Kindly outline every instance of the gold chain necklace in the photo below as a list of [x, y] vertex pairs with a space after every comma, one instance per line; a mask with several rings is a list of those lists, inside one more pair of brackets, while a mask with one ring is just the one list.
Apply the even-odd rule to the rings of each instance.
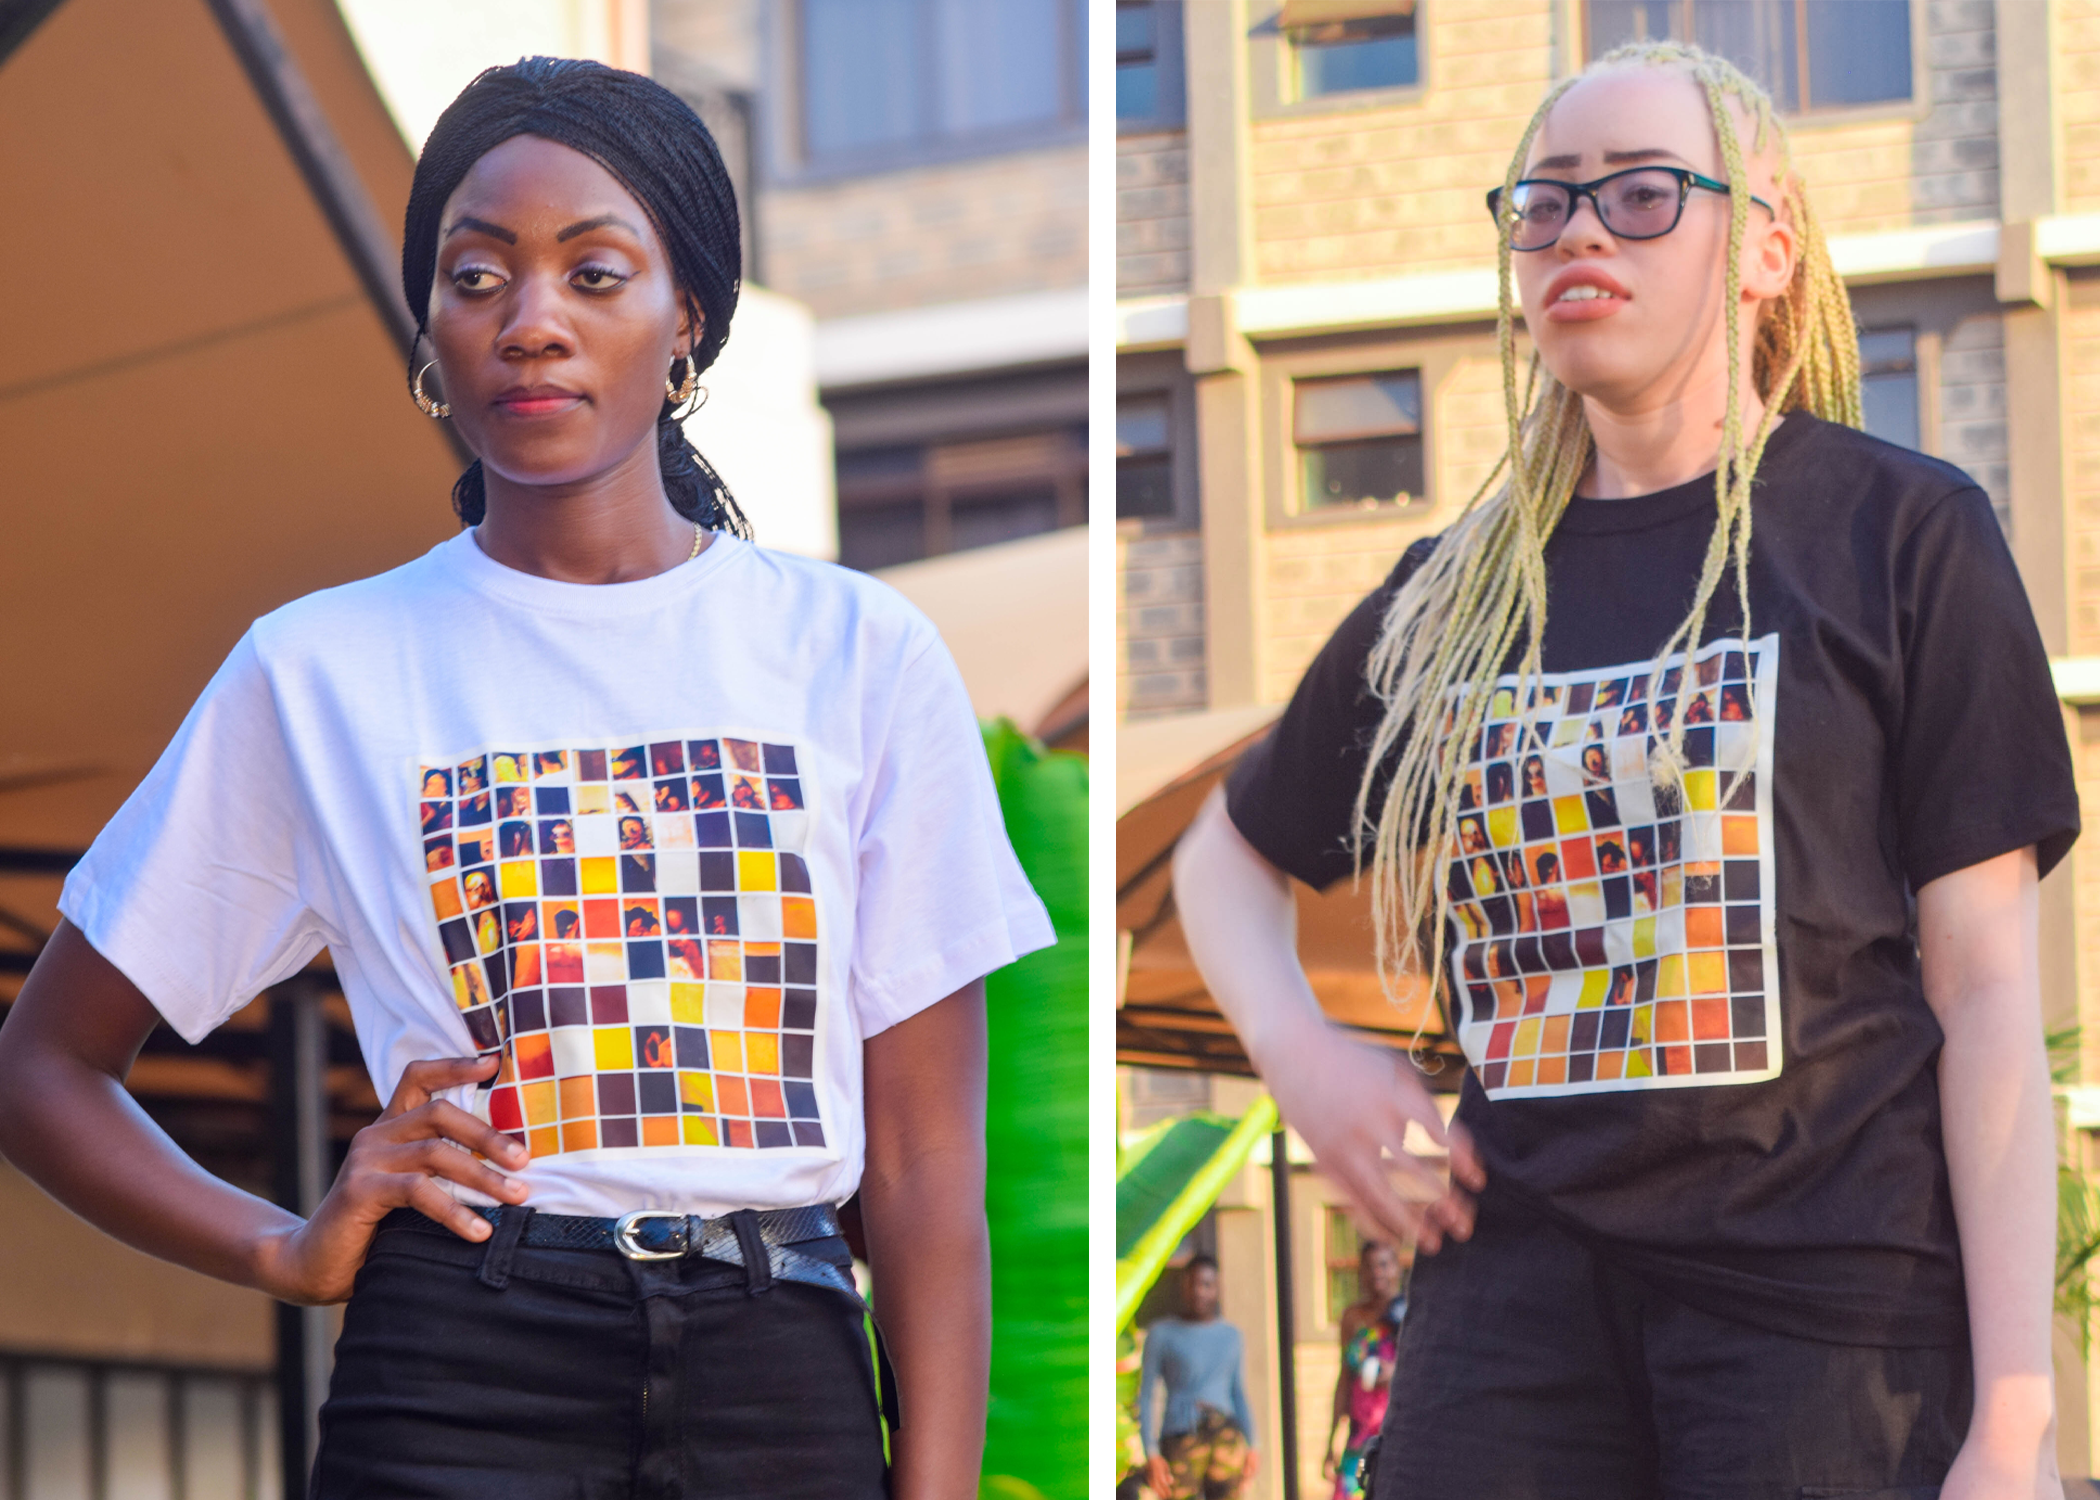
[[685, 561], [689, 562], [699, 557], [705, 545], [707, 533], [699, 524], [695, 523], [693, 527], [694, 539], [692, 549]]

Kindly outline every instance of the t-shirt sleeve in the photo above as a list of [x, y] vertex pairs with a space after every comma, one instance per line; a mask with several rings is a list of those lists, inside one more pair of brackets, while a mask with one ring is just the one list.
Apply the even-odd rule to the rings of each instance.
[[1030, 885], [1008, 839], [983, 740], [961, 678], [946, 648], [936, 636], [916, 651], [896, 682], [881, 743], [874, 754], [858, 846], [858, 890], [852, 978], [853, 1005], [863, 1036], [875, 1035], [945, 997], [965, 984], [1057, 940], [1045, 908]]
[[1428, 555], [1430, 541], [1409, 548], [1380, 587], [1353, 608], [1309, 666], [1283, 715], [1268, 735], [1245, 753], [1228, 777], [1226, 808], [1236, 828], [1272, 865], [1320, 890], [1354, 872], [1353, 835], [1356, 796], [1384, 706], [1367, 686], [1366, 667], [1394, 595]]
[[1945, 874], [2033, 844], [2044, 875], [2067, 853], [2080, 828], [2072, 761], [2043, 643], [2008, 546], [1982, 491], [1966, 488], [1935, 502], [1898, 551], [1895, 578], [1904, 701], [1895, 747], [1896, 806], [1902, 864], [1914, 890]]
[[250, 635], [237, 644], [155, 765], [103, 830], [63, 885], [59, 908], [94, 948], [139, 987], [176, 1032], [194, 1044], [261, 991], [301, 970], [330, 939], [306, 894], [319, 887], [318, 850], [302, 788], [293, 772], [274, 696]]

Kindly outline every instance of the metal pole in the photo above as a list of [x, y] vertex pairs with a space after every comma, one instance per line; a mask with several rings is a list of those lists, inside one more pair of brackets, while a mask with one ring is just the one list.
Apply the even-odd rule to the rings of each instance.
[[[280, 1205], [307, 1217], [316, 1209], [331, 1180], [326, 1083], [326, 1024], [317, 987], [306, 980], [291, 980], [271, 990], [269, 1011], [270, 1093], [275, 1198]], [[304, 1496], [318, 1435], [317, 1412], [326, 1392], [331, 1365], [330, 1316], [326, 1308], [279, 1304], [277, 1311], [277, 1382], [284, 1495]]]
[[1294, 1278], [1292, 1248], [1292, 1200], [1286, 1129], [1279, 1128], [1271, 1137], [1271, 1167], [1277, 1299], [1279, 1430], [1277, 1437], [1281, 1465], [1283, 1500], [1298, 1500], [1299, 1492], [1295, 1350]]

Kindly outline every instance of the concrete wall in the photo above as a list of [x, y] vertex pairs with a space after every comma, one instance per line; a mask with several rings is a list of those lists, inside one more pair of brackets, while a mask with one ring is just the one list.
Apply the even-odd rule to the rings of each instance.
[[2100, 210], [2100, 0], [2053, 0], [2054, 25], [2051, 39], [2057, 80], [2057, 97], [2064, 159], [2060, 175], [2063, 212], [2079, 213]]
[[1087, 282], [1085, 147], [1072, 146], [979, 158], [827, 183], [769, 189], [760, 201], [763, 266], [771, 287], [805, 302], [822, 318], [1078, 286]]
[[1117, 248], [1116, 285], [1119, 297], [1186, 290], [1189, 276], [1189, 210], [1187, 137], [1181, 131], [1124, 136], [1117, 140], [1116, 179]]
[[1117, 538], [1117, 711], [1125, 716], [1203, 708], [1207, 700], [1205, 651], [1202, 546], [1200, 534], [1193, 532], [1145, 535], [1123, 532]]

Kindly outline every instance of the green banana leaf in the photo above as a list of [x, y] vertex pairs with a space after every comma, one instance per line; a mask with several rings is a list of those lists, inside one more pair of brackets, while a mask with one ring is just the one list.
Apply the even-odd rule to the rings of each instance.
[[[1144, 1296], [1181, 1240], [1195, 1227], [1262, 1137], [1279, 1127], [1275, 1102], [1264, 1092], [1221, 1137], [1217, 1118], [1194, 1117], [1179, 1124], [1191, 1127], [1178, 1147], [1174, 1130], [1155, 1140], [1142, 1158], [1119, 1178], [1116, 1280], [1116, 1328], [1127, 1329]], [[1126, 1228], [1124, 1209], [1126, 1181], [1131, 1184], [1131, 1220]]]
[[1082, 1500], [1087, 1492], [1088, 1125], [1087, 760], [1078, 754], [1049, 751], [1001, 719], [986, 727], [986, 744], [1010, 839], [1056, 930], [1058, 943], [988, 977], [986, 986], [989, 1041], [986, 1202], [991, 1244], [994, 1328], [983, 1493], [1013, 1500], [1033, 1492], [1048, 1500]]
[[1153, 1226], [1203, 1164], [1211, 1158], [1230, 1136], [1234, 1120], [1211, 1112], [1181, 1116], [1160, 1122], [1127, 1149], [1116, 1180], [1116, 1259], [1127, 1257], [1140, 1239]]

